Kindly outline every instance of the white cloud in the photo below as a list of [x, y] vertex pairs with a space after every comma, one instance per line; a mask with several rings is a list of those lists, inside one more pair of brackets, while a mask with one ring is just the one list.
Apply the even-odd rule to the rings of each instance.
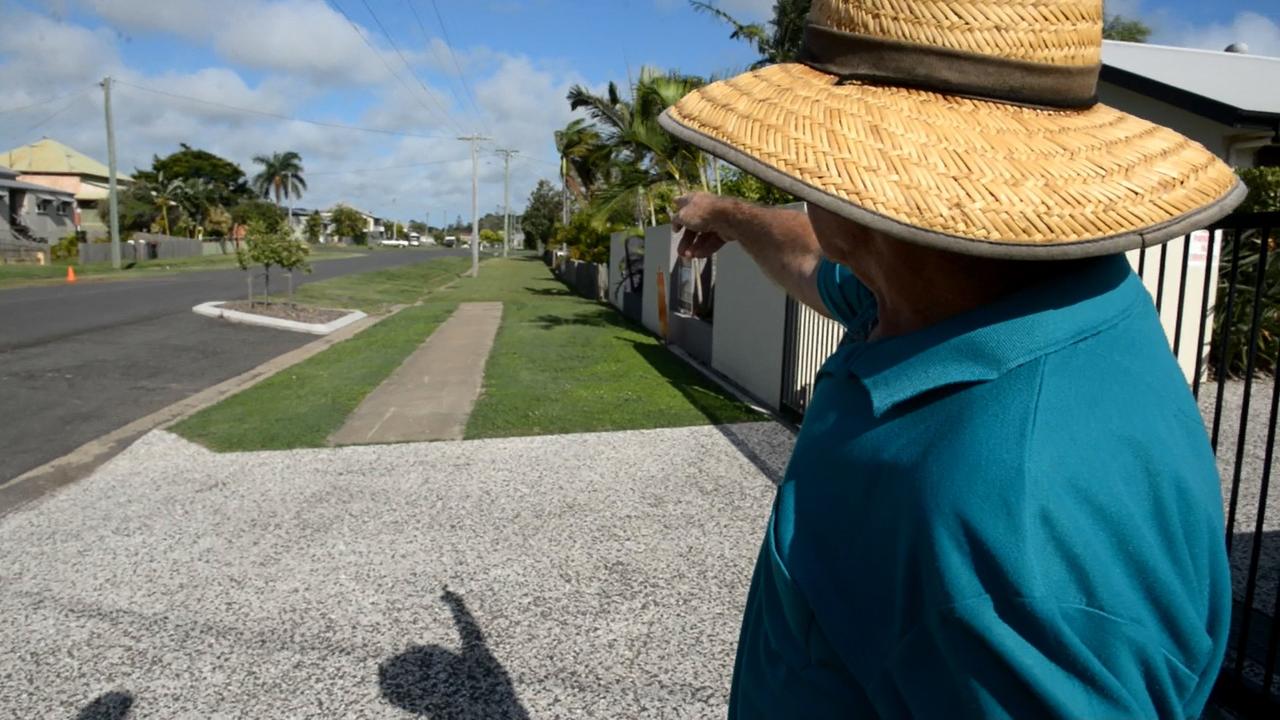
[[[23, 34], [0, 33], [0, 111], [81, 89], [81, 95], [21, 112], [0, 113], [0, 150], [30, 142], [46, 134], [99, 159], [106, 160], [101, 91], [93, 85], [107, 73], [120, 80], [114, 99], [121, 172], [148, 166], [153, 155], [166, 155], [184, 142], [231, 159], [251, 174], [253, 155], [288, 149], [299, 151], [311, 176], [301, 205], [325, 208], [341, 200], [376, 212], [439, 221], [471, 214], [471, 164], [467, 145], [454, 139], [457, 133], [420, 95], [387, 78], [385, 69], [363, 44], [347, 50], [373, 65], [335, 77], [301, 66], [298, 59], [325, 50], [334, 58], [343, 54], [331, 48], [307, 48], [283, 36], [268, 43], [288, 20], [283, 14], [307, 7], [343, 21], [314, 2], [231, 0], [225, 5], [179, 0], [164, 6], [137, 0], [100, 0], [111, 29], [94, 29], [0, 3], [0, 26], [27, 28]], [[447, 87], [432, 88], [436, 96], [465, 128], [480, 124], [495, 139], [481, 150], [481, 213], [494, 211], [502, 201], [503, 162], [492, 153], [499, 146], [523, 151], [511, 165], [513, 209], [519, 210], [538, 179], [556, 177], [552, 134], [572, 117], [564, 97], [572, 83], [590, 84], [566, 64], [506, 55], [484, 47], [454, 48], [484, 116], [478, 123]], [[146, 33], [206, 40], [226, 63], [189, 71], [156, 71], [126, 64], [119, 51], [124, 42], [147, 42]], [[215, 105], [191, 102], [142, 92], [124, 82], [227, 105], [292, 116], [316, 115], [312, 100], [350, 96], [367, 110], [340, 123], [443, 136], [439, 138], [395, 137], [264, 118]], [[271, 52], [233, 44], [206, 33], [209, 6], [216, 6], [223, 19], [248, 12], [258, 27], [249, 28], [239, 19], [233, 25], [275, 47]], [[448, 48], [441, 43], [418, 50], [417, 61], [440, 63], [439, 77], [454, 73]], [[424, 163], [429, 165], [372, 172], [346, 172]], [[356, 87], [349, 84], [363, 72], [372, 78]], [[360, 43], [348, 25], [344, 37]]]
[[1247, 44], [1250, 54], [1280, 57], [1280, 23], [1258, 13], [1245, 11], [1238, 14], [1228, 23], [1194, 27], [1189, 25], [1176, 28], [1171, 31], [1161, 33], [1152, 40], [1174, 45], [1214, 50], [1222, 50], [1232, 43], [1242, 42]]

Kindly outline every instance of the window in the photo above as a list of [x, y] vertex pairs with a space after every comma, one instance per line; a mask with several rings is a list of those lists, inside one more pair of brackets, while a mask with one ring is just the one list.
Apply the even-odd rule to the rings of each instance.
[[58, 203], [58, 214], [63, 217], [71, 217], [72, 203], [68, 201], [63, 201]]
[[37, 198], [37, 214], [50, 215], [53, 209], [53, 201], [45, 198]]

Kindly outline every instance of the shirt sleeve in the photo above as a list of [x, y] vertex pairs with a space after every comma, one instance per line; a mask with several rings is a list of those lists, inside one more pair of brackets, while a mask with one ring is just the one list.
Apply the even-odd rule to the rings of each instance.
[[995, 603], [985, 598], [937, 611], [906, 638], [893, 657], [873, 693], [878, 710], [884, 717], [945, 718], [1165, 718], [1198, 716], [1199, 708], [1191, 707], [1198, 676], [1172, 658], [1138, 626], [1092, 608], [1026, 599]]
[[876, 316], [877, 309], [874, 296], [866, 286], [861, 283], [848, 267], [824, 258], [819, 265], [816, 278], [819, 295], [832, 317], [853, 333], [867, 330]]

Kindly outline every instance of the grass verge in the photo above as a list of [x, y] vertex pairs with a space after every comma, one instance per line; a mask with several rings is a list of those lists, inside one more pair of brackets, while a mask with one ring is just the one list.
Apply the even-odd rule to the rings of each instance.
[[410, 307], [352, 338], [188, 418], [170, 429], [179, 435], [217, 451], [240, 451], [324, 447], [330, 434], [337, 430], [370, 391], [374, 390], [448, 315], [448, 310], [438, 305]]
[[[84, 264], [57, 261], [47, 265], [29, 264], [0, 264], [0, 288], [60, 282], [66, 278], [68, 266], [74, 267], [78, 278], [86, 278], [96, 280], [109, 280], [130, 279], [182, 272], [238, 268], [235, 254], [146, 261], [131, 264], [116, 271], [109, 262]], [[325, 249], [313, 248], [310, 262], [319, 262], [353, 257], [365, 253], [348, 249]]]
[[[321, 447], [367, 395], [399, 366], [462, 301], [501, 301], [504, 305], [503, 319], [486, 370], [484, 389], [466, 428], [467, 438], [481, 438], [688, 426], [761, 420], [761, 416], [661, 346], [657, 340], [609, 307], [574, 296], [537, 260], [513, 259], [486, 261], [478, 279], [465, 278], [427, 294], [422, 303], [174, 426], [173, 432], [220, 452]], [[396, 300], [410, 301], [422, 296], [424, 277], [444, 285], [469, 265], [465, 258], [443, 258], [433, 263], [345, 277], [305, 286], [310, 301], [328, 305], [372, 307]]]
[[293, 301], [302, 304], [324, 307], [358, 309], [373, 314], [383, 313], [392, 306], [410, 304], [418, 301], [425, 293], [451, 281], [470, 268], [470, 259], [458, 257], [444, 257], [410, 265], [350, 275], [304, 285], [296, 290]]
[[469, 420], [465, 437], [480, 438], [674, 427], [759, 420], [764, 418], [666, 349], [655, 338], [610, 307], [575, 296], [553, 277], [539, 260], [515, 259], [489, 262], [477, 281], [468, 279], [430, 298], [434, 301], [501, 300], [504, 304], [503, 321], [487, 364], [484, 391]]

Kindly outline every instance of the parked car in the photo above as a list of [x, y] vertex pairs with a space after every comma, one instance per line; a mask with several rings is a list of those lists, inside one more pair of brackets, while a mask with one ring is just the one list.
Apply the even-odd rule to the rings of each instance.
[[420, 247], [422, 244], [421, 235], [415, 232], [409, 234], [408, 239], [409, 245], [413, 247]]
[[446, 236], [443, 242], [443, 246], [451, 248], [457, 246], [458, 238], [455, 236]]
[[402, 248], [409, 247], [409, 240], [385, 238], [379, 244], [385, 247], [400, 247]]

